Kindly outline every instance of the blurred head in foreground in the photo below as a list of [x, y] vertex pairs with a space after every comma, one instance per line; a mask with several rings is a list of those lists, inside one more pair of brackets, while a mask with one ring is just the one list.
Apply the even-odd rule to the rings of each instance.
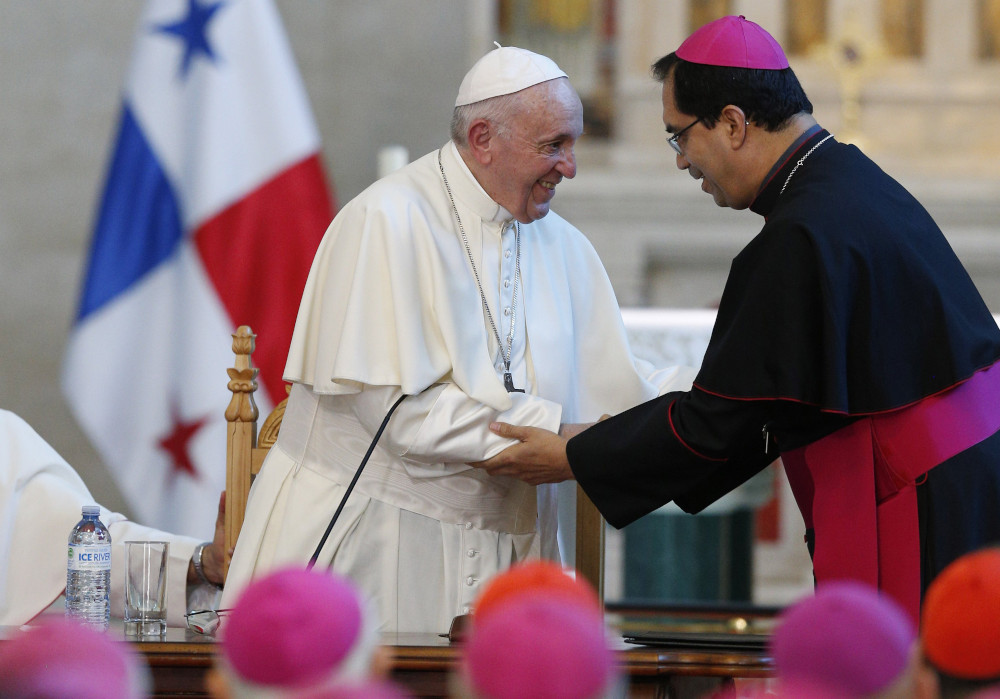
[[109, 635], [69, 620], [54, 618], [38, 625], [14, 632], [0, 647], [0, 695], [6, 699], [139, 699], [147, 696], [151, 687], [148, 669], [143, 660], [132, 653], [126, 643], [113, 641]]
[[496, 609], [502, 607], [510, 597], [528, 592], [544, 592], [548, 598], [566, 600], [601, 613], [601, 605], [597, 593], [589, 583], [558, 564], [547, 560], [533, 560], [517, 564], [494, 577], [485, 585], [476, 601], [473, 615], [476, 621], [486, 618]]
[[950, 697], [971, 697], [1000, 696], [1000, 548], [989, 548], [964, 555], [947, 566], [930, 584], [922, 604], [920, 638], [915, 656], [916, 676], [916, 696], [923, 698]]
[[778, 684], [796, 683], [813, 687], [814, 692], [831, 692], [846, 697], [911, 697], [913, 679], [908, 671], [910, 655], [916, 638], [914, 624], [900, 605], [871, 586], [858, 582], [843, 580], [820, 584], [814, 593], [795, 603], [781, 615], [770, 643]]
[[461, 650], [460, 670], [455, 680], [454, 697], [484, 699], [593, 699], [617, 695], [619, 679], [602, 616], [592, 610], [565, 599], [548, 597], [544, 592], [534, 591], [511, 597], [484, 618], [475, 620]]
[[453, 696], [465, 699], [594, 699], [621, 695], [622, 685], [597, 595], [588, 584], [573, 577], [555, 563], [537, 561], [517, 565], [494, 578], [484, 589], [476, 605], [471, 626], [462, 647], [459, 670], [452, 678]]
[[258, 698], [291, 697], [373, 677], [385, 672], [383, 650], [379, 644], [377, 631], [363, 599], [351, 582], [328, 571], [315, 571], [297, 567], [275, 571], [254, 580], [242, 591], [220, 629], [216, 666], [206, 681], [214, 697]]

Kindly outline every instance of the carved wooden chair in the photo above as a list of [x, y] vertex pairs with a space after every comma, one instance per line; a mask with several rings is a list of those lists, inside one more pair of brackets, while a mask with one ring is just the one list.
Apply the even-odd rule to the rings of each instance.
[[[251, 359], [256, 336], [246, 325], [239, 327], [233, 336], [234, 367], [227, 369], [229, 378], [228, 387], [233, 394], [225, 415], [227, 420], [226, 497], [225, 530], [227, 551], [235, 546], [244, 519], [250, 486], [253, 478], [259, 471], [267, 451], [276, 441], [287, 400], [283, 400], [265, 419], [259, 431], [257, 427], [259, 412], [254, 399], [257, 383], [258, 369], [252, 366]], [[576, 530], [576, 568], [579, 574], [593, 585], [603, 601], [605, 525], [603, 518], [581, 488], [577, 485]], [[227, 553], [225, 569], [228, 573], [229, 557]]]
[[227, 551], [224, 570], [227, 574], [231, 557], [227, 552], [235, 546], [245, 515], [250, 486], [254, 477], [259, 471], [268, 450], [276, 441], [287, 400], [282, 400], [266, 418], [258, 433], [257, 426], [259, 411], [254, 398], [259, 370], [251, 365], [251, 355], [255, 348], [255, 335], [248, 326], [242, 325], [233, 336], [232, 349], [235, 356], [234, 367], [227, 369], [229, 378], [228, 387], [232, 394], [226, 413], [227, 427], [225, 539]]

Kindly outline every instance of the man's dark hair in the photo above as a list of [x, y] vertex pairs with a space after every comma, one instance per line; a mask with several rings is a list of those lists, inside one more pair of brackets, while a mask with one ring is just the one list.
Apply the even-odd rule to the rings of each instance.
[[750, 69], [705, 65], [688, 62], [671, 53], [654, 63], [651, 69], [654, 78], [661, 83], [673, 73], [674, 97], [678, 110], [701, 118], [708, 128], [714, 127], [724, 107], [730, 104], [740, 107], [751, 122], [770, 131], [777, 130], [796, 114], [803, 112], [812, 114], [813, 108], [791, 67], [779, 70]]

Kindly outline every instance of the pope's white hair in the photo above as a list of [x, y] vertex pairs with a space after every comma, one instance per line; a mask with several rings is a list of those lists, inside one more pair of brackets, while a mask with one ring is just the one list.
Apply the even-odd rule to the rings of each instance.
[[479, 119], [484, 119], [490, 122], [499, 134], [505, 134], [509, 131], [510, 125], [519, 112], [521, 105], [521, 92], [509, 94], [490, 98], [454, 108], [450, 129], [451, 139], [461, 148], [468, 148], [468, 129], [473, 122]]

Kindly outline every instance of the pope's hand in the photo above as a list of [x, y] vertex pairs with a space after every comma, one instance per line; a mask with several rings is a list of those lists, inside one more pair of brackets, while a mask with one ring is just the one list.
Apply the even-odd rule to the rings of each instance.
[[566, 454], [566, 439], [558, 434], [540, 428], [519, 426], [499, 422], [490, 424], [490, 430], [501, 437], [517, 439], [518, 443], [511, 446], [488, 460], [469, 464], [475, 467], [484, 469], [491, 475], [500, 475], [512, 477], [534, 485], [545, 483], [554, 483], [574, 479]]

